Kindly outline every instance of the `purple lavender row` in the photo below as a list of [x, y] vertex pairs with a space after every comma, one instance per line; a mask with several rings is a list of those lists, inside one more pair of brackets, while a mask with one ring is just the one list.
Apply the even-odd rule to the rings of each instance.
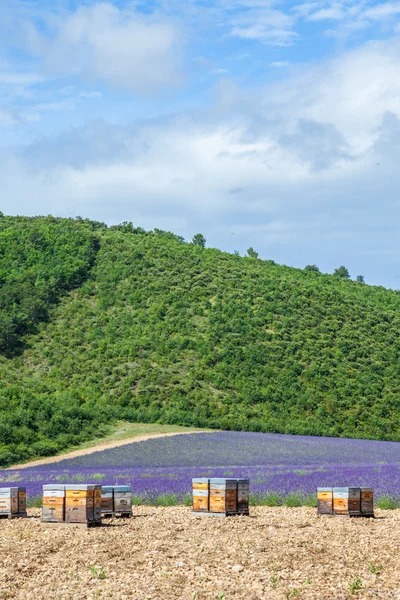
[[400, 497], [400, 469], [398, 465], [368, 466], [361, 467], [340, 465], [321, 468], [312, 468], [305, 466], [283, 468], [279, 467], [271, 468], [265, 467], [215, 468], [198, 467], [182, 468], [151, 468], [107, 467], [97, 471], [91, 467], [73, 468], [38, 468], [26, 470], [0, 472], [0, 479], [3, 485], [26, 486], [28, 497], [41, 495], [43, 483], [99, 483], [106, 485], [127, 484], [131, 485], [135, 495], [150, 499], [154, 499], [163, 494], [173, 494], [180, 498], [191, 491], [191, 479], [196, 476], [250, 478], [250, 490], [253, 495], [261, 495], [272, 492], [276, 493], [283, 497], [294, 492], [306, 495], [314, 494], [317, 487], [331, 486], [340, 487], [352, 486], [365, 487], [374, 487], [377, 498], [387, 495]]

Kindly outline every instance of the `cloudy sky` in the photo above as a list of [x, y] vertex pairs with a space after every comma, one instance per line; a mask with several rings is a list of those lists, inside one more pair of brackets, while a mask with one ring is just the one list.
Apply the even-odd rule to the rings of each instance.
[[368, 283], [399, 289], [398, 219], [400, 212], [400, 1], [337, 0], [296, 2], [265, 0], [109, 0], [0, 0], [0, 209], [7, 214], [85, 216], [112, 224], [126, 220], [150, 230], [156, 226], [189, 238], [201, 231], [207, 239], [207, 245], [242, 254], [252, 245], [261, 257], [297, 267], [316, 263], [324, 273], [344, 264], [354, 278], [362, 273]]

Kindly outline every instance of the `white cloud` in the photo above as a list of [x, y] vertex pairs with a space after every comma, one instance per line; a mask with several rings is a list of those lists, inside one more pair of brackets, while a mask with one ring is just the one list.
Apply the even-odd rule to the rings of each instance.
[[83, 92], [79, 94], [79, 97], [82, 98], [92, 99], [93, 98], [100, 98], [103, 96], [102, 92], [98, 91], [93, 91], [91, 92]]
[[0, 84], [21, 85], [28, 86], [43, 82], [45, 79], [44, 77], [38, 74], [32, 73], [10, 72], [0, 72]]
[[231, 30], [231, 36], [246, 39], [258, 40], [269, 45], [276, 46], [285, 46], [291, 44], [298, 35], [292, 29], [295, 21], [294, 17], [278, 10], [264, 6], [261, 10], [257, 8], [235, 14], [230, 20]]
[[48, 34], [42, 33], [31, 23], [26, 24], [26, 38], [29, 49], [42, 59], [45, 71], [55, 77], [65, 75], [82, 76], [87, 80], [98, 81], [140, 94], [175, 85], [180, 81], [180, 57], [183, 35], [174, 21], [169, 20], [121, 9], [110, 3], [99, 3], [88, 6], [81, 6], [74, 12], [64, 17], [48, 17]]
[[400, 13], [400, 2], [388, 2], [386, 3], [379, 4], [364, 11], [363, 16], [368, 19], [377, 20], [385, 20]]
[[289, 62], [287, 61], [275, 61], [269, 64], [270, 67], [279, 68], [284, 68], [289, 66]]
[[159, 227], [173, 230], [189, 238], [199, 229], [214, 244], [233, 250], [230, 232], [235, 231], [239, 251], [252, 244], [263, 256], [298, 266], [316, 262], [320, 266], [346, 264], [351, 272], [364, 271], [368, 281], [368, 269], [358, 269], [356, 262], [365, 259], [369, 269], [388, 269], [390, 246], [396, 244], [397, 236], [400, 145], [400, 40], [372, 43], [315, 66], [291, 69], [285, 81], [246, 93], [227, 80], [219, 84], [218, 100], [212, 109], [157, 121], [117, 126], [96, 122], [33, 145], [25, 150], [2, 151], [0, 157], [0, 209], [10, 213], [85, 215], [113, 222], [128, 219], [148, 228]]
[[344, 18], [345, 14], [341, 8], [335, 7], [328, 7], [330, 8], [325, 8], [318, 10], [310, 15], [309, 18], [310, 21], [335, 20], [340, 20]]

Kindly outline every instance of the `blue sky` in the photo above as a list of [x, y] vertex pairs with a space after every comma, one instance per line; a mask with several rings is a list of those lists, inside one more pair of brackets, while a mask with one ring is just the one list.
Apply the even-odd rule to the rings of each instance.
[[400, 267], [397, 250], [400, 172], [400, 2], [338, 1], [282, 2], [255, 0], [159, 0], [145, 1], [1, 0], [0, 15], [0, 209], [7, 214], [86, 216], [112, 223], [129, 220], [148, 229], [156, 227], [173, 231], [189, 239], [199, 230], [206, 236], [208, 245], [243, 254], [250, 245], [257, 249], [261, 257], [297, 267], [316, 263], [324, 273], [346, 264], [353, 278], [362, 273], [368, 283], [400, 288]]

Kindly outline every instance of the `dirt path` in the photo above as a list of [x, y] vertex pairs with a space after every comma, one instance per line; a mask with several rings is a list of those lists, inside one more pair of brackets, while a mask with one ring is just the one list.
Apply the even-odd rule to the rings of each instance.
[[44, 465], [62, 461], [63, 460], [82, 456], [105, 450], [122, 446], [136, 442], [140, 442], [155, 438], [167, 437], [179, 435], [192, 435], [198, 433], [210, 433], [212, 430], [203, 430], [201, 431], [188, 431], [184, 432], [162, 433], [139, 435], [134, 437], [116, 441], [104, 442], [92, 447], [88, 448], [79, 449], [62, 454], [50, 457], [40, 459], [26, 463], [14, 465], [4, 470], [12, 470]]

